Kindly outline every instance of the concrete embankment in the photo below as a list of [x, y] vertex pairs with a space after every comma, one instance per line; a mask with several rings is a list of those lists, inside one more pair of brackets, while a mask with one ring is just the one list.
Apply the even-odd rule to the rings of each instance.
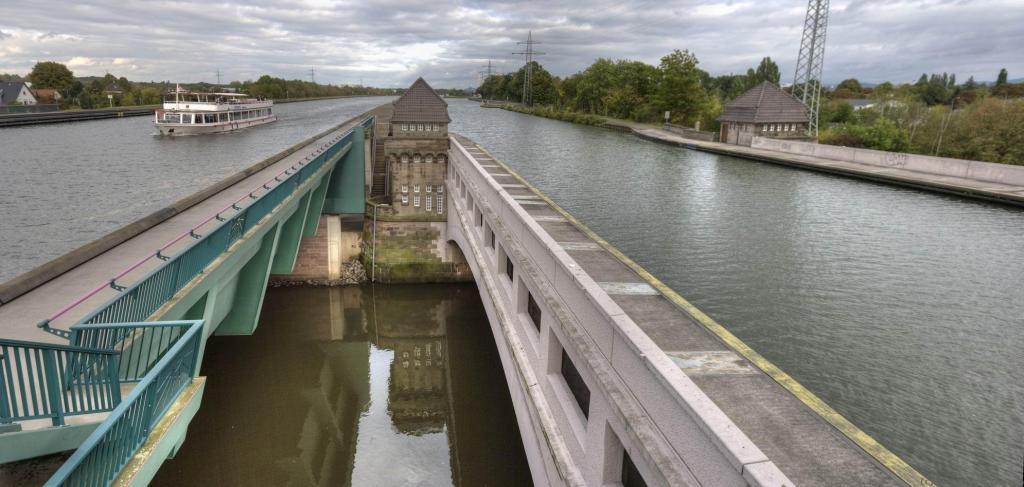
[[157, 106], [144, 106], [142, 107], [123, 107], [103, 109], [49, 112], [0, 115], [0, 127], [8, 127], [91, 120], [151, 115]]
[[634, 128], [633, 133], [642, 138], [660, 143], [702, 151], [785, 165], [829, 173], [1010, 204], [1024, 206], [1024, 166], [905, 154], [756, 137], [751, 147], [689, 139], [661, 129], [645, 128]]

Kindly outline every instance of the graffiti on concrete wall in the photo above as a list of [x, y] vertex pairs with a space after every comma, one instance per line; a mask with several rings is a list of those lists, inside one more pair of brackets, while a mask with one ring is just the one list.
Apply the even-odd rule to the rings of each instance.
[[909, 155], [905, 153], [899, 153], [885, 152], [882, 161], [885, 166], [901, 168], [906, 166], [909, 158]]

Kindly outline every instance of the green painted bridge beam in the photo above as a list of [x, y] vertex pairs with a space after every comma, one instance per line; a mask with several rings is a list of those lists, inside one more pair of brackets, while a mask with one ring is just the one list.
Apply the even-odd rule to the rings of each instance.
[[301, 199], [296, 210], [283, 224], [270, 272], [274, 274], [286, 274], [292, 272], [297, 257], [301, 239], [309, 209], [309, 205], [313, 195], [313, 191], [308, 191]]
[[351, 214], [364, 212], [365, 198], [365, 132], [362, 126], [355, 126], [351, 136], [352, 146], [339, 163], [331, 177], [324, 206], [323, 213], [334, 214]]
[[282, 224], [276, 224], [273, 228], [266, 232], [261, 240], [259, 249], [256, 253], [244, 266], [239, 273], [233, 301], [229, 312], [217, 329], [216, 335], [251, 335], [257, 326], [270, 273], [271, 264], [281, 232]]
[[303, 231], [303, 237], [314, 236], [318, 228], [321, 213], [323, 212], [327, 190], [330, 183], [331, 175], [337, 170], [336, 167], [319, 184], [312, 193], [312, 198], [308, 210]]

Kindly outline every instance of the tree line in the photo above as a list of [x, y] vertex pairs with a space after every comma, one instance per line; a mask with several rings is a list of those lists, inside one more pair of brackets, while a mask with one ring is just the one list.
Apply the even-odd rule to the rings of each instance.
[[[48, 61], [36, 64], [26, 77], [12, 74], [0, 74], [0, 81], [30, 81], [33, 89], [53, 89], [61, 94], [61, 109], [82, 109], [124, 106], [153, 105], [160, 104], [163, 95], [174, 91], [178, 85], [169, 81], [155, 82], [133, 82], [123, 77], [117, 77], [109, 73], [104, 76], [79, 78], [64, 64]], [[363, 95], [398, 95], [404, 90], [348, 85], [319, 84], [301, 80], [288, 80], [264, 75], [254, 81], [233, 81], [226, 85], [219, 86], [211, 83], [180, 83], [181, 88], [202, 92], [222, 91], [224, 87], [259, 97], [278, 99]]]
[[[862, 85], [857, 79], [846, 79], [833, 88], [823, 88], [819, 142], [831, 144], [1017, 164], [1024, 164], [1024, 83], [1009, 83], [1007, 71], [1002, 69], [992, 84], [977, 83], [972, 77], [961, 83], [950, 73], [923, 74], [916, 82], [899, 84], [886, 82], [873, 86]], [[665, 111], [670, 111], [670, 122], [691, 126], [699, 123], [703, 130], [717, 131], [722, 107], [741, 94], [764, 81], [780, 85], [780, 67], [768, 56], [742, 74], [712, 75], [700, 69], [696, 55], [684, 50], [677, 50], [662, 58], [656, 67], [639, 61], [599, 58], [585, 69], [563, 79], [553, 75], [536, 62], [532, 64], [531, 86], [534, 110], [553, 119], [594, 121], [582, 115], [608, 117], [646, 123], [660, 123]], [[526, 66], [513, 73], [492, 75], [484, 80], [476, 92], [486, 99], [517, 102], [522, 99]]]

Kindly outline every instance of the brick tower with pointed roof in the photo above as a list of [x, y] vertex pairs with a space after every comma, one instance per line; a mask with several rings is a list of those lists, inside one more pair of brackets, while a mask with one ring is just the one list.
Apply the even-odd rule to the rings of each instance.
[[808, 120], [807, 109], [802, 102], [772, 83], [765, 81], [739, 96], [723, 107], [722, 115], [718, 119], [721, 123], [720, 142], [750, 146], [753, 136], [784, 138], [805, 138]]
[[393, 103], [393, 113], [389, 122], [389, 132], [383, 146], [388, 168], [388, 188], [395, 215], [415, 217], [421, 219], [444, 221], [446, 217], [446, 189], [444, 185], [447, 167], [449, 145], [448, 132], [449, 117], [446, 103], [424, 79], [418, 78], [403, 95]]

